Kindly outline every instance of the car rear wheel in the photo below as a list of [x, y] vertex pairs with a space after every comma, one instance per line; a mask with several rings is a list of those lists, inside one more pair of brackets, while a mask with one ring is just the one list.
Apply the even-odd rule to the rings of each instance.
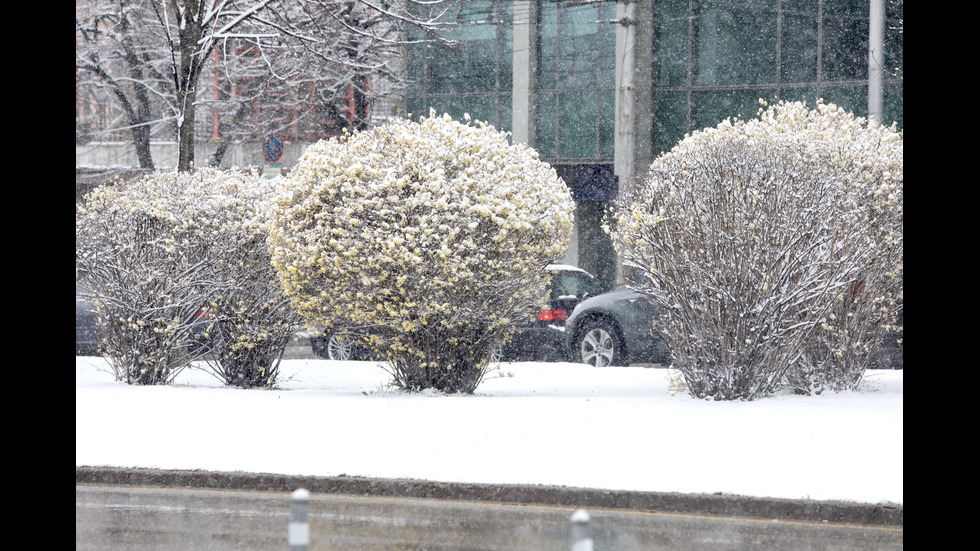
[[606, 367], [612, 365], [627, 365], [621, 338], [617, 329], [604, 320], [593, 320], [586, 323], [578, 340], [577, 348], [581, 362], [597, 367]]
[[353, 355], [353, 340], [349, 334], [333, 332], [328, 338], [327, 347], [327, 355], [328, 359], [333, 360], [346, 361], [352, 359]]

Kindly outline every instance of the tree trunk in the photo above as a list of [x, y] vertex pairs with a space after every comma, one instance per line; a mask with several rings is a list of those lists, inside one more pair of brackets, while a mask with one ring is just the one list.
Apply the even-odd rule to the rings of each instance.
[[150, 150], [150, 129], [146, 123], [135, 125], [132, 130], [132, 138], [140, 168], [148, 170], [154, 170], [154, 164]]
[[[122, 103], [127, 106], [135, 151], [141, 168], [151, 170], [155, 169], [150, 150], [151, 131], [149, 126], [151, 119], [151, 104], [149, 94], [146, 87], [141, 84], [137, 84], [133, 89], [134, 100], [131, 104], [122, 89], [117, 87], [116, 89]], [[124, 55], [129, 69], [130, 77], [134, 83], [141, 83], [145, 80], [142, 64], [138, 54], [138, 48], [133, 42], [131, 38], [127, 38], [122, 41]]]
[[248, 103], [242, 102], [237, 109], [230, 125], [231, 131], [224, 130], [224, 124], [221, 129], [221, 140], [207, 163], [208, 166], [219, 167], [228, 148], [232, 141], [231, 136], [233, 131], [238, 129], [250, 111], [251, 105]]
[[174, 67], [175, 74], [178, 134], [178, 172], [190, 171], [194, 163], [194, 139], [197, 89], [203, 63], [211, 51], [211, 47], [202, 47], [200, 42], [205, 30], [201, 27], [200, 13], [194, 1], [187, 8], [188, 15], [179, 31], [179, 65]]
[[144, 91], [137, 88], [137, 101], [136, 106], [131, 102], [122, 89], [116, 86], [113, 91], [127, 115], [131, 132], [134, 147], [141, 169], [154, 170], [154, 165], [150, 150], [150, 136], [149, 117], [150, 110], [149, 101]]
[[180, 118], [178, 122], [178, 163], [177, 170], [181, 172], [188, 171], [191, 169], [194, 163], [194, 149], [195, 145], [194, 136], [195, 107], [193, 103], [193, 96], [189, 90], [182, 94], [184, 97], [179, 101], [180, 105]]

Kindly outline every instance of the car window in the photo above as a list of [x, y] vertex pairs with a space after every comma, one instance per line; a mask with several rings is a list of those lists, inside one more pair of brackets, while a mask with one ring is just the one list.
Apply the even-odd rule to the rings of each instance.
[[600, 293], [598, 282], [592, 277], [587, 274], [578, 272], [570, 272], [566, 273], [557, 273], [553, 279], [552, 284], [552, 298], [557, 298], [561, 296], [573, 295], [580, 298], [586, 295], [592, 296]]

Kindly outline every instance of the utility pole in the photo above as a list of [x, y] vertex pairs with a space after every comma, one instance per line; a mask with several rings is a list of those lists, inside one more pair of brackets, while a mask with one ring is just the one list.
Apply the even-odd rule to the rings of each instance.
[[883, 123], [883, 78], [885, 67], [884, 46], [884, 27], [885, 15], [884, 0], [870, 0], [869, 26], [868, 89], [868, 118], [874, 120], [879, 123]]

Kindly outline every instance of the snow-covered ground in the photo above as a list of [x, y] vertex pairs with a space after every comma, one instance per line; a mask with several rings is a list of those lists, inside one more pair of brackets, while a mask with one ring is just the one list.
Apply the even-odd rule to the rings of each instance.
[[93, 357], [76, 357], [76, 465], [257, 472], [318, 476], [342, 475], [458, 482], [535, 484], [645, 491], [735, 494], [749, 496], [903, 504], [903, 371], [869, 371], [857, 391], [808, 397], [785, 394], [749, 402], [699, 401], [676, 389], [677, 373], [663, 368], [596, 368], [570, 363], [506, 363], [487, 377], [473, 395], [409, 394], [387, 388], [389, 375], [375, 363], [319, 360], [283, 360], [278, 390], [244, 390], [226, 387], [204, 370], [184, 370], [172, 386], [136, 387], [114, 381], [105, 359]]

